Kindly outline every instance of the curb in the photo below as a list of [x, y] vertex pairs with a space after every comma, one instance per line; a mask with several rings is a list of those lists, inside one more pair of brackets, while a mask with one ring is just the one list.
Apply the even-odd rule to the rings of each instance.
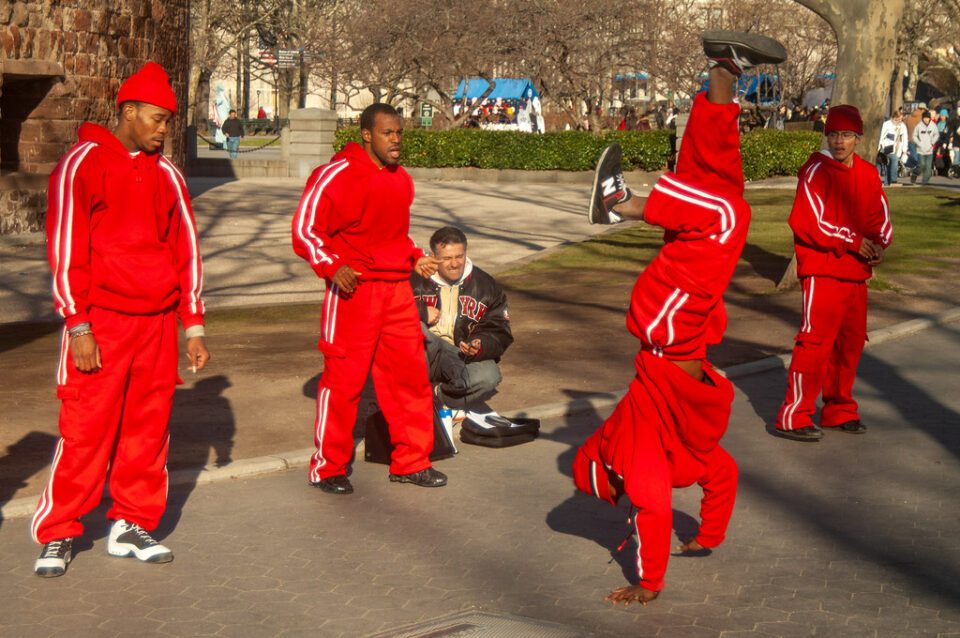
[[[169, 486], [198, 485], [267, 474], [306, 466], [315, 449], [311, 447], [287, 452], [235, 461], [224, 466], [208, 465], [198, 470], [184, 469], [174, 471], [169, 474]], [[546, 419], [579, 414], [589, 411], [598, 411], [614, 406], [626, 393], [626, 389], [608, 393], [599, 393], [593, 397], [572, 402], [564, 401], [541, 405], [512, 412], [513, 416]], [[935, 326], [947, 324], [960, 319], [960, 306], [931, 317], [914, 319], [876, 330], [868, 334], [867, 348], [895, 339], [905, 337]], [[788, 368], [791, 358], [790, 353], [770, 356], [758, 360], [734, 365], [719, 371], [728, 379], [736, 379], [772, 370]], [[5, 503], [0, 508], [0, 521], [30, 516], [35, 512], [38, 496], [14, 499]], [[357, 458], [363, 458], [364, 444], [361, 439], [356, 448]]]

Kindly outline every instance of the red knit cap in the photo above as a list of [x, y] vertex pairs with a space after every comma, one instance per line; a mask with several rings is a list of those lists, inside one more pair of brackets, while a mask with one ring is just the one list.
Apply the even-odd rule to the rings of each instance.
[[836, 131], [851, 131], [859, 135], [863, 135], [863, 123], [862, 118], [858, 109], [851, 105], [843, 104], [830, 107], [824, 129], [824, 134], [828, 134]]
[[154, 62], [147, 62], [141, 69], [132, 75], [121, 85], [117, 97], [117, 106], [127, 101], [137, 101], [161, 107], [175, 113], [177, 109], [177, 102], [176, 97], [171, 87], [167, 73], [160, 65]]

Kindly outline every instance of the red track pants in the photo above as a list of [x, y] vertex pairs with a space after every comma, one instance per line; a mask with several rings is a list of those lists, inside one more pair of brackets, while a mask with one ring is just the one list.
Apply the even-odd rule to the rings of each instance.
[[433, 446], [432, 394], [427, 372], [422, 333], [418, 314], [409, 282], [361, 281], [353, 293], [347, 296], [328, 280], [322, 315], [320, 349], [324, 354], [324, 371], [318, 386], [315, 431], [316, 452], [311, 459], [309, 478], [311, 482], [346, 473], [353, 453], [353, 431], [360, 395], [371, 368], [378, 401], [388, 424], [393, 445], [390, 472], [396, 474], [413, 473], [432, 466], [428, 458]]
[[62, 341], [57, 393], [62, 402], [59, 418], [60, 439], [56, 449], [49, 482], [41, 496], [31, 527], [33, 539], [41, 543], [82, 534], [84, 528], [78, 519], [99, 505], [109, 466], [109, 490], [114, 503], [107, 515], [110, 519], [126, 519], [150, 530], [156, 527], [165, 509], [167, 494], [168, 423], [177, 379], [178, 340], [176, 315], [173, 311], [155, 315], [126, 315], [94, 307], [89, 316], [101, 352], [102, 368], [95, 373], [81, 373], [73, 364], [66, 335]]
[[816, 400], [822, 391], [824, 405], [821, 416], [821, 427], [834, 427], [859, 418], [858, 405], [852, 394], [858, 364], [866, 338], [867, 290], [866, 283], [845, 281], [823, 276], [811, 276], [802, 279], [803, 295], [802, 325], [797, 335], [789, 372], [786, 397], [777, 417], [776, 427], [781, 430], [795, 430], [812, 426]]

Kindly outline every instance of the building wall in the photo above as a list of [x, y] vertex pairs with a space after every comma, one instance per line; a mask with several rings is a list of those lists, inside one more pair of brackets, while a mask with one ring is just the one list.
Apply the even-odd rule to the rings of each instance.
[[[179, 113], [186, 111], [186, 84], [188, 68], [188, 0], [0, 0], [0, 234], [40, 230], [45, 216], [44, 176], [49, 174], [60, 157], [76, 140], [78, 126], [86, 120], [112, 127], [115, 121], [115, 97], [121, 81], [150, 59], [166, 67], [180, 102]], [[185, 159], [185, 117], [177, 117], [165, 151], [181, 166]]]

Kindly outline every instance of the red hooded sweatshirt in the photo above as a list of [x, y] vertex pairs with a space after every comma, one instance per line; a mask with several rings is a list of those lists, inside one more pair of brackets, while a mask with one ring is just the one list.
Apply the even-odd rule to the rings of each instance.
[[401, 166], [378, 168], [360, 144], [350, 142], [326, 164], [315, 169], [308, 180], [292, 225], [293, 245], [295, 252], [309, 262], [319, 276], [329, 279], [345, 264], [362, 273], [360, 279], [387, 281], [401, 281], [409, 278], [416, 262], [424, 254], [409, 237], [410, 209], [414, 196], [413, 180]]
[[46, 227], [48, 256], [53, 274], [53, 289], [56, 311], [65, 318], [68, 328], [89, 320], [88, 311], [92, 306], [134, 315], [156, 314], [176, 307], [184, 328], [203, 323], [202, 269], [196, 225], [183, 174], [162, 154], [130, 153], [108, 129], [87, 122], [79, 128], [79, 141], [61, 159], [49, 179]]
[[855, 154], [852, 168], [837, 161], [825, 150], [813, 154], [800, 170], [797, 192], [788, 222], [794, 233], [798, 273], [799, 277], [826, 276], [846, 281], [863, 282], [871, 276], [872, 268], [858, 253], [864, 236], [886, 248], [892, 242], [892, 229], [889, 208], [876, 168]]

